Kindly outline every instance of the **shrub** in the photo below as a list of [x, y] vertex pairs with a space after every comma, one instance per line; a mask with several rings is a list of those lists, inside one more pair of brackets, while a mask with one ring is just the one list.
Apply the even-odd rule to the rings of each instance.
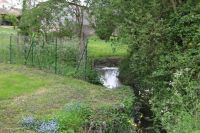
[[14, 28], [17, 26], [18, 22], [19, 21], [15, 15], [5, 15], [4, 19], [9, 22], [14, 26]]
[[121, 77], [125, 77], [129, 84], [137, 87], [134, 91], [139, 94], [140, 98], [151, 106], [151, 108], [155, 116], [154, 126], [156, 127], [161, 125], [170, 132], [191, 132], [195, 130], [199, 131], [198, 120], [195, 119], [199, 116], [199, 96], [200, 60], [200, 44], [199, 46], [200, 34], [199, 30], [200, 22], [199, 14], [200, 10], [200, 3], [192, 1], [188, 2], [184, 1], [177, 7], [177, 12], [175, 13], [166, 8], [160, 9], [162, 3], [155, 1], [149, 1], [149, 3], [139, 1], [135, 1], [135, 3], [129, 2], [126, 6], [133, 9], [133, 12], [127, 12], [124, 14], [126, 19], [120, 23], [122, 28], [120, 31], [123, 38], [129, 45], [130, 50], [128, 59], [124, 66], [122, 65], [121, 69], [128, 69], [122, 71]]
[[122, 104], [117, 106], [118, 107], [102, 107], [93, 114], [90, 118], [90, 120], [88, 126], [88, 133], [97, 133], [101, 132], [116, 133], [128, 133], [132, 131], [132, 124], [130, 123], [133, 111], [132, 113], [133, 102], [132, 99], [126, 99]]
[[91, 110], [87, 105], [80, 103], [77, 102], [73, 103], [67, 104], [63, 111], [59, 112], [56, 117], [59, 123], [59, 129], [60, 131], [75, 132], [83, 132], [85, 126], [89, 117], [91, 114]]

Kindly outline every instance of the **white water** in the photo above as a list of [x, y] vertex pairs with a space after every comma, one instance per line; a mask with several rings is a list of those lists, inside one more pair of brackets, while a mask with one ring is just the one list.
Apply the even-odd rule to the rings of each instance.
[[102, 84], [106, 87], [110, 89], [113, 89], [121, 86], [121, 84], [118, 78], [119, 74], [119, 69], [116, 67], [104, 67], [102, 68], [97, 68], [97, 69], [100, 73], [100, 80]]

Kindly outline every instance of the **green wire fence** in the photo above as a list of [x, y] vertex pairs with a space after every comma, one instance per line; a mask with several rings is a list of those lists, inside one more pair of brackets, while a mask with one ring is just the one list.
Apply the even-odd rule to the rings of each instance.
[[84, 41], [85, 48], [84, 49], [80, 51], [79, 46], [79, 39], [77, 38], [62, 38], [50, 36], [46, 37], [42, 36], [31, 35], [33, 36], [11, 35], [0, 34], [0, 63], [22, 64], [35, 67], [42, 69], [48, 70], [57, 74], [67, 75], [74, 74], [80, 71], [83, 71], [83, 73], [86, 73], [87, 65], [87, 44], [88, 42], [86, 38]]

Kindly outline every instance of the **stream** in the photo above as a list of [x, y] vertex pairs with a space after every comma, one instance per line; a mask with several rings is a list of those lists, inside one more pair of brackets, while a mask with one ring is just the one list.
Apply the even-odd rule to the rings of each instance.
[[[134, 94], [138, 97], [135, 104], [134, 111], [134, 119], [135, 123], [137, 123], [140, 127], [144, 133], [155, 133], [153, 126], [153, 115], [149, 106], [146, 102], [143, 101], [140, 95]], [[104, 86], [109, 89], [114, 89], [120, 87], [122, 84], [119, 79], [118, 77], [119, 75], [119, 68], [117, 67], [111, 67], [99, 66], [94, 67], [99, 74], [100, 81], [102, 84]], [[137, 91], [136, 87], [133, 88], [135, 88], [134, 92], [138, 92]], [[140, 117], [142, 113], [143, 117]], [[165, 133], [167, 132], [162, 132], [161, 130], [161, 133]]]

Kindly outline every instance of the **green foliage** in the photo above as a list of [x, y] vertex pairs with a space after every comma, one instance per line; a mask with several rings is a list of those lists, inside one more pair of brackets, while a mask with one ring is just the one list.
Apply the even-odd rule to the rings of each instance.
[[[199, 25], [200, 20], [198, 15], [199, 9], [199, 4], [195, 5], [186, 4], [178, 10], [178, 14], [173, 14], [170, 18], [168, 25], [166, 25], [166, 36], [168, 45], [165, 48], [165, 55], [160, 55], [159, 64], [158, 68], [153, 73], [154, 88], [155, 87], [153, 100], [152, 102], [153, 108], [156, 113], [157, 118], [161, 119], [162, 124], [171, 132], [191, 132], [199, 129], [197, 117], [199, 117], [199, 108], [198, 108], [200, 100], [198, 94], [199, 88], [199, 69], [200, 71], [199, 62], [200, 53], [199, 51], [200, 47], [199, 42], [200, 38]], [[163, 110], [162, 114], [159, 110]], [[155, 102], [159, 100], [161, 102]]]
[[[199, 116], [199, 90], [200, 52], [200, 44], [199, 46], [200, 34], [199, 30], [200, 24], [200, 20], [199, 16], [200, 10], [200, 4], [196, 1], [179, 1], [173, 0], [169, 2], [167, 1], [152, 0], [146, 1], [137, 0], [131, 1], [115, 1], [110, 0], [113, 6], [111, 6], [109, 10], [118, 11], [120, 16], [117, 22], [117, 27], [118, 35], [125, 43], [129, 44], [129, 54], [128, 59], [125, 60], [123, 65], [121, 65], [121, 77], [129, 84], [135, 87], [135, 91], [145, 102], [150, 104], [155, 115], [154, 126], [156, 127], [161, 125], [170, 132], [191, 132], [199, 129], [199, 121], [195, 119]], [[101, 0], [99, 0], [99, 5], [101, 5]], [[110, 18], [110, 20], [117, 19], [115, 18]], [[179, 77], [176, 76], [178, 73]]]
[[111, 1], [113, 0], [108, 1], [102, 0], [94, 0], [90, 8], [93, 10], [92, 15], [95, 15], [95, 29], [96, 33], [99, 37], [100, 39], [105, 40], [109, 40], [111, 36], [115, 31], [117, 25], [116, 24], [117, 19], [115, 19], [118, 15], [116, 14], [118, 14], [117, 10], [113, 10], [114, 7], [115, 9], [115, 2]]
[[[173, 75], [172, 80], [169, 84], [168, 87], [161, 87], [160, 85], [160, 89], [159, 92], [155, 92], [155, 94], [151, 102], [152, 106], [153, 105], [152, 109], [156, 112], [156, 116], [158, 120], [161, 119], [162, 124], [167, 128], [169, 132], [191, 132], [199, 128], [197, 123], [199, 123], [198, 117], [199, 105], [199, 99], [197, 93], [199, 85], [200, 84], [196, 81], [190, 79], [194, 73], [194, 71], [189, 69], [190, 68], [185, 68], [184, 70], [180, 70], [175, 72]], [[158, 99], [161, 102], [157, 102]]]
[[75, 133], [76, 132], [82, 132], [85, 130], [82, 128], [86, 126], [87, 120], [91, 114], [91, 110], [90, 107], [84, 104], [80, 103], [69, 103], [62, 112], [58, 113], [58, 115], [56, 116], [59, 123], [59, 130], [63, 132], [64, 131], [71, 133], [71, 132]]
[[87, 68], [88, 68], [86, 71], [86, 75], [85, 75], [87, 79], [86, 80], [91, 83], [96, 84], [100, 84], [100, 81], [99, 76], [97, 72], [97, 71], [92, 68], [91, 69], [89, 65]]
[[16, 16], [14, 15], [5, 15], [4, 18], [5, 20], [11, 23], [12, 23], [12, 24], [14, 27], [14, 29], [16, 25], [17, 27], [18, 21], [18, 20]]
[[133, 99], [131, 97], [130, 99], [126, 99], [121, 105], [119, 105], [115, 108], [107, 108], [103, 107], [101, 108], [93, 114], [90, 118], [89, 133], [101, 132], [116, 133], [127, 133], [132, 131], [132, 126], [130, 122], [129, 122], [131, 118], [132, 114], [133, 103]]
[[64, 24], [63, 22], [62, 24], [62, 17], [64, 17], [69, 16], [71, 12], [67, 12], [65, 11], [68, 6], [67, 2], [63, 1], [59, 1], [49, 0], [50, 1], [40, 3], [38, 6], [28, 9], [24, 9], [22, 17], [20, 21], [19, 28], [21, 29], [21, 33], [24, 34], [30, 34], [30, 35], [34, 32], [41, 33], [46, 35], [50, 32], [51, 32], [55, 33], [53, 34], [60, 37], [66, 36], [71, 37], [74, 33], [74, 27], [77, 25], [71, 21], [73, 20], [65, 20]]
[[[132, 22], [136, 26], [131, 34], [128, 34], [128, 39], [134, 39], [132, 44], [130, 46], [131, 50], [130, 59], [129, 57], [130, 63], [126, 66], [130, 68], [134, 78], [134, 80], [127, 79], [132, 83], [139, 85], [142, 90], [140, 90], [143, 94], [147, 94], [149, 100], [156, 117], [155, 121], [160, 120], [162, 125], [171, 132], [190, 132], [199, 127], [195, 124], [199, 122], [195, 120], [198, 110], [197, 106], [199, 102], [197, 91], [199, 84], [199, 52], [199, 24], [198, 5], [186, 5], [178, 9], [177, 14], [172, 14], [164, 20], [163, 19], [155, 21], [154, 14], [144, 13], [149, 10], [143, 10], [142, 14], [146, 14], [145, 18], [137, 16], [139, 19], [139, 23]], [[178, 73], [184, 74], [179, 78], [173, 77]], [[168, 87], [171, 82], [174, 86], [172, 87]], [[150, 90], [150, 93], [145, 93], [145, 90]], [[188, 69], [188, 72], [184, 71]]]
[[[105, 106], [106, 107], [101, 107], [96, 110], [95, 110], [91, 108], [87, 105], [81, 102], [73, 102], [69, 103], [60, 111], [53, 116], [48, 117], [45, 121], [49, 123], [50, 122], [54, 122], [54, 125], [56, 125], [56, 131], [61, 132], [71, 133], [82, 132], [86, 131], [89, 133], [101, 132], [116, 133], [126, 133], [131, 131], [132, 127], [130, 122], [132, 114], [133, 100], [131, 96], [130, 98], [126, 98], [120, 105], [116, 105], [111, 107]], [[37, 120], [31, 117], [29, 117], [23, 120], [25, 121], [23, 122], [25, 126], [31, 127], [35, 125], [37, 126], [36, 129], [41, 127], [37, 125], [44, 122]], [[54, 127], [53, 129], [55, 130], [55, 126], [53, 126], [48, 125], [49, 128]], [[42, 128], [43, 128], [44, 130], [47, 125], [43, 125]], [[39, 124], [35, 124], [36, 122]]]
[[133, 85], [130, 83], [134, 83], [134, 78], [132, 77], [132, 73], [131, 69], [129, 65], [129, 61], [130, 62], [128, 58], [126, 58], [123, 60], [122, 61], [120, 65], [120, 72], [119, 77], [121, 81], [125, 84], [128, 84]]

